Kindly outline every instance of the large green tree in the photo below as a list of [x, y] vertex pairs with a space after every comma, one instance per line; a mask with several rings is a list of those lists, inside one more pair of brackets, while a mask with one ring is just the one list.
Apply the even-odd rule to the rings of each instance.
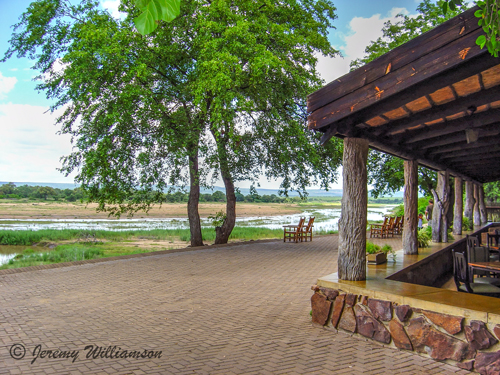
[[[382, 30], [383, 36], [372, 42], [365, 48], [365, 57], [351, 61], [351, 69], [356, 69], [431, 29], [460, 13], [466, 5], [460, 10], [450, 10], [444, 16], [440, 5], [430, 0], [424, 0], [417, 7], [418, 16], [398, 15], [396, 22], [386, 21]], [[368, 182], [374, 186], [370, 193], [376, 197], [398, 191], [404, 186], [404, 160], [393, 156], [370, 150], [368, 161]], [[431, 189], [435, 188], [436, 173], [424, 167], [419, 167], [419, 190], [426, 195], [431, 195]]]
[[201, 185], [210, 186], [218, 175], [224, 181], [227, 199], [226, 220], [217, 230], [216, 243], [226, 242], [234, 226], [236, 197], [234, 183], [240, 180], [256, 180], [262, 172], [269, 178], [281, 178], [283, 192], [293, 189], [303, 192], [309, 184], [318, 183], [326, 187], [335, 179], [342, 152], [334, 140], [324, 148], [315, 143], [317, 136], [306, 130], [306, 95], [321, 84], [316, 69], [316, 53], [335, 54], [327, 39], [327, 33], [335, 16], [333, 4], [324, 0], [248, 1], [181, 1], [180, 16], [145, 36], [138, 34], [133, 20], [142, 12], [130, 0], [123, 1], [121, 9], [129, 15], [123, 20], [117, 20], [101, 9], [96, 1], [85, 0], [74, 6], [64, 0], [40, 0], [31, 4], [15, 28], [5, 59], [15, 54], [32, 58], [42, 81], [37, 87], [55, 101], [52, 109], [64, 107], [64, 114], [58, 119], [62, 132], [73, 135], [75, 151], [63, 159], [63, 172], [77, 171], [76, 179], [87, 192], [90, 200], [99, 202], [99, 209], [118, 214], [149, 208], [152, 203], [162, 203], [166, 186], [189, 184], [188, 212], [192, 245], [202, 245], [198, 205]]

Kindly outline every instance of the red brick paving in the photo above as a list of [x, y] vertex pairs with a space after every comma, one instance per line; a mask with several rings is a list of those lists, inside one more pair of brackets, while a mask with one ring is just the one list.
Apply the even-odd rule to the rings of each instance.
[[[309, 316], [311, 291], [310, 287], [319, 277], [337, 271], [337, 236], [316, 237], [312, 243], [284, 243], [280, 241], [267, 241], [166, 253], [16, 273], [0, 272], [0, 374], [297, 374], [468, 374], [458, 368], [410, 353], [400, 351], [329, 330], [312, 327]], [[163, 351], [160, 359], [85, 358], [87, 344], [102, 347], [116, 346], [129, 351]], [[43, 350], [79, 351], [79, 358], [73, 363], [71, 359], [38, 358], [32, 365], [34, 348], [39, 344]], [[8, 350], [16, 343], [22, 343], [27, 349], [26, 356], [20, 360], [12, 359]]]

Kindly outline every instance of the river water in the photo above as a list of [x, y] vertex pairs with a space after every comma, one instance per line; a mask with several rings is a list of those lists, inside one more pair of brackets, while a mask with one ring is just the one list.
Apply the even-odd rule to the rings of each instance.
[[[99, 230], [119, 231], [136, 230], [170, 229], [189, 228], [188, 219], [179, 218], [159, 219], [58, 219], [50, 220], [42, 219], [38, 220], [0, 219], [0, 230], [25, 230], [58, 229]], [[236, 225], [240, 226], [263, 227], [273, 229], [281, 229], [283, 225], [297, 224], [301, 217], [315, 216], [314, 231], [325, 231], [338, 230], [338, 222], [341, 212], [340, 208], [331, 209], [313, 208], [293, 215], [273, 215], [237, 218]], [[382, 220], [385, 214], [389, 214], [394, 206], [383, 206], [379, 207], [368, 207], [368, 221]], [[0, 246], [0, 264], [6, 262], [22, 249], [18, 246]], [[207, 219], [202, 219], [202, 227], [211, 227], [211, 222]]]
[[[131, 219], [55, 219], [51, 220], [41, 219], [37, 220], [31, 219], [27, 220], [19, 219], [0, 219], [0, 230], [27, 230], [56, 229], [99, 230], [121, 231], [134, 230], [171, 229], [189, 228], [188, 218], [148, 219]], [[271, 229], [281, 229], [283, 225], [292, 224], [297, 224], [300, 217], [304, 217], [315, 216], [314, 226], [315, 230], [338, 230], [338, 222], [340, 215], [340, 208], [338, 209], [312, 209], [299, 213], [291, 215], [275, 215], [237, 218], [236, 225], [241, 226], [263, 227]], [[389, 213], [394, 206], [385, 206], [381, 207], [368, 207], [368, 221], [382, 220], [384, 215]], [[211, 227], [211, 222], [207, 219], [202, 219], [202, 227]]]

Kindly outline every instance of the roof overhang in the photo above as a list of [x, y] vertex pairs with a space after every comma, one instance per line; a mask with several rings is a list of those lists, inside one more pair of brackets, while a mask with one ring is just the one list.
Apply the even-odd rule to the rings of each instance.
[[309, 129], [323, 132], [322, 143], [333, 137], [357, 137], [367, 139], [372, 148], [409, 160], [416, 160], [422, 165], [435, 170], [448, 170], [452, 175], [479, 182], [500, 181], [500, 59], [492, 57], [486, 49], [481, 49], [475, 43], [476, 38], [483, 33], [474, 15], [475, 7], [380, 57], [366, 65], [328, 84], [308, 97]]

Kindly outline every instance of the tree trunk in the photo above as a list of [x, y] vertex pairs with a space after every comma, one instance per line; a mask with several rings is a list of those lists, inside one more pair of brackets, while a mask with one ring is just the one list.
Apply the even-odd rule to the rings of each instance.
[[447, 235], [448, 222], [447, 213], [449, 206], [449, 172], [441, 171], [438, 174], [438, 178], [436, 190], [432, 190], [434, 201], [432, 225], [432, 238], [433, 242], [448, 242]]
[[217, 146], [217, 151], [219, 162], [219, 167], [222, 179], [224, 183], [226, 192], [226, 217], [222, 225], [215, 228], [216, 233], [215, 244], [223, 244], [227, 243], [233, 229], [234, 229], [236, 217], [236, 196], [227, 154], [229, 128], [226, 127], [224, 133], [220, 134], [212, 124], [211, 131]]
[[479, 202], [480, 218], [481, 224], [486, 224], [488, 220], [487, 219], [487, 212], [485, 204], [485, 200], [484, 187], [482, 183], [479, 187]]
[[475, 184], [474, 185], [474, 199], [475, 201], [473, 211], [473, 220], [474, 226], [479, 226], [481, 225], [481, 221], [479, 205], [480, 205], [479, 200], [480, 202], [479, 195], [479, 185]]
[[458, 177], [454, 177], [455, 197], [454, 213], [453, 228], [453, 234], [460, 235], [462, 234], [462, 229], [463, 207], [463, 189], [462, 178]]
[[366, 237], [367, 215], [367, 172], [366, 167], [369, 144], [367, 140], [348, 137], [344, 139], [343, 164], [343, 191], [341, 211], [339, 222], [338, 275], [341, 280], [349, 280], [353, 281], [366, 279]]
[[188, 216], [190, 228], [191, 242], [191, 246], [195, 247], [198, 246], [203, 246], [200, 217], [198, 208], [199, 204], [200, 191], [199, 178], [198, 151], [198, 146], [196, 145], [189, 148], [189, 161], [190, 183], [190, 187], [188, 203]]
[[466, 194], [465, 201], [464, 216], [468, 218], [470, 223], [473, 224], [473, 212], [475, 200], [474, 199], [474, 191], [473, 184], [470, 180], [465, 182]]
[[230, 235], [235, 226], [236, 214], [236, 198], [234, 186], [230, 175], [228, 170], [227, 159], [223, 159], [225, 160], [220, 162], [221, 168], [221, 175], [225, 186], [226, 192], [226, 217], [223, 223], [220, 227], [215, 227], [216, 235], [215, 244], [223, 244], [227, 243]]
[[404, 176], [405, 180], [404, 193], [404, 225], [402, 239], [403, 248], [405, 254], [418, 254], [418, 242], [417, 238], [418, 224], [418, 162], [415, 160], [404, 160]]

